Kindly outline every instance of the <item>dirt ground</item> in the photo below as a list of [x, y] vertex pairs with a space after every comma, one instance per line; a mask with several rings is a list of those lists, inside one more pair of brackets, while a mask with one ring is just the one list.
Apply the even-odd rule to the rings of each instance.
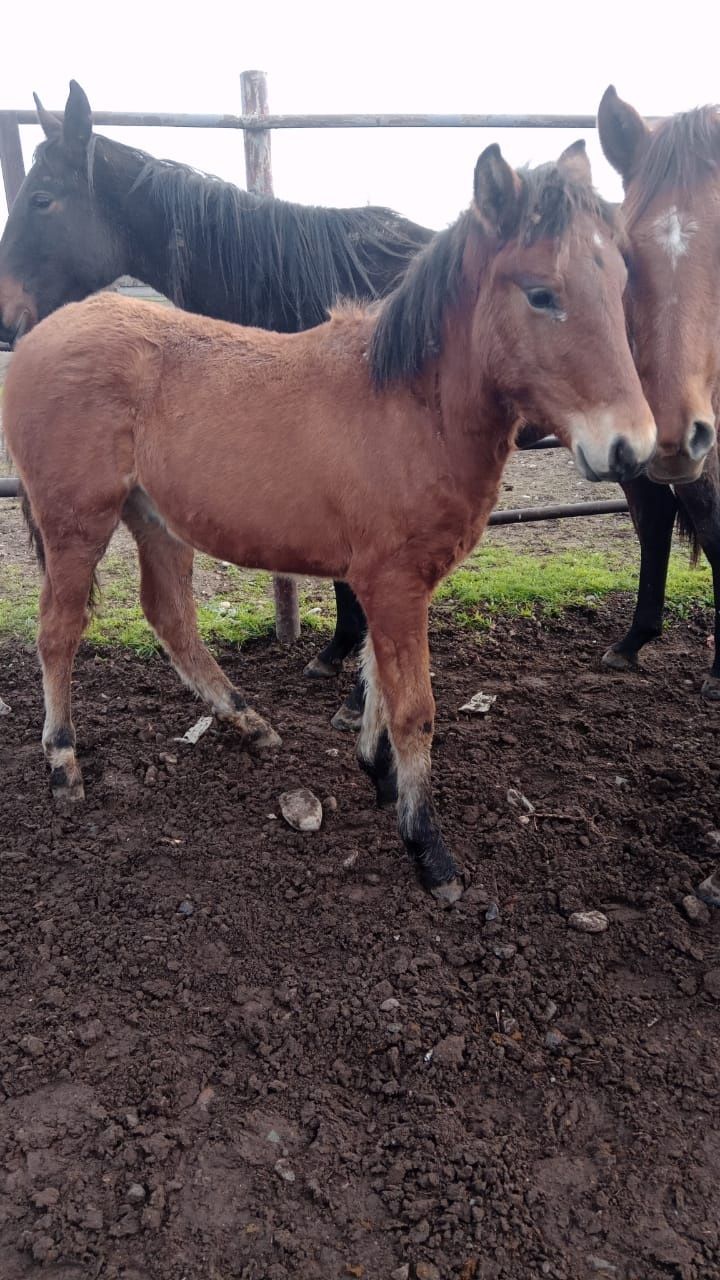
[[[443, 910], [416, 887], [388, 813], [379, 813], [353, 760], [352, 742], [329, 727], [339, 687], [308, 685], [300, 673], [314, 638], [286, 653], [270, 642], [223, 655], [223, 665], [281, 730], [285, 745], [274, 760], [252, 760], [229, 731], [214, 724], [193, 748], [176, 741], [202, 712], [163, 660], [82, 652], [76, 673], [76, 714], [88, 802], [69, 817], [52, 812], [39, 746], [41, 695], [34, 656], [16, 644], [1, 653], [2, 692], [14, 709], [2, 724], [0, 964], [0, 1272], [3, 1280], [501, 1280], [613, 1278], [620, 1280], [713, 1280], [720, 1274], [718, 1061], [720, 1054], [720, 915], [697, 903], [692, 923], [682, 901], [717, 862], [720, 708], [702, 704], [698, 690], [708, 659], [705, 616], [675, 626], [646, 659], [646, 673], [629, 679], [599, 672], [596, 657], [619, 630], [611, 607], [598, 613], [576, 610], [551, 623], [501, 620], [487, 637], [437, 628], [431, 636], [439, 719], [435, 750], [436, 795], [449, 840], [464, 868], [468, 891], [455, 909]], [[279, 818], [279, 795], [309, 785], [325, 803], [323, 827], [315, 834], [295, 834]], [[576, 933], [567, 922], [578, 908], [605, 912], [610, 927], [602, 934]], [[468, 720], [457, 708], [477, 689], [498, 694], [488, 718]], [[534, 814], [512, 803], [511, 788], [530, 799]]]

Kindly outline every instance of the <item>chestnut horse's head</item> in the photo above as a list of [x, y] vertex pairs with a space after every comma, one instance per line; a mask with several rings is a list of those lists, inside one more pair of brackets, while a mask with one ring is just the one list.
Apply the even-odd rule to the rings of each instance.
[[626, 273], [613, 211], [595, 194], [583, 141], [568, 148], [556, 163], [517, 173], [503, 159], [496, 145], [487, 149], [477, 162], [472, 215], [481, 228], [486, 265], [482, 274], [474, 323], [477, 333], [492, 345], [492, 378], [498, 390], [527, 420], [553, 430], [571, 447], [580, 470], [590, 480], [628, 480], [644, 469], [654, 451], [656, 435], [652, 414], [643, 395], [627, 339], [623, 302]]
[[80, 299], [115, 280], [126, 269], [127, 246], [92, 191], [93, 135], [90, 106], [82, 89], [73, 80], [62, 122], [36, 102], [39, 120], [46, 137], [15, 199], [0, 244], [0, 339], [12, 341], [61, 304]]
[[651, 129], [633, 107], [621, 100], [612, 86], [606, 90], [598, 111], [599, 136], [605, 155], [622, 177], [626, 195], [623, 206], [628, 240], [629, 283], [626, 304], [631, 343], [643, 387], [655, 415], [658, 431], [658, 450], [647, 474], [658, 482], [681, 483], [697, 479], [716, 440], [716, 416], [720, 386], [720, 113], [709, 107], [680, 114]]

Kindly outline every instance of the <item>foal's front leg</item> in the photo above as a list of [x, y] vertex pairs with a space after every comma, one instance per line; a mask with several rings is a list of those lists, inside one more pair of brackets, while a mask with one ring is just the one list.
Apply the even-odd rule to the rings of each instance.
[[609, 648], [603, 656], [602, 663], [606, 668], [618, 671], [636, 670], [638, 652], [647, 642], [661, 636], [666, 583], [674, 522], [678, 506], [676, 497], [669, 486], [658, 485], [643, 477], [639, 478], [623, 486], [641, 547], [641, 565], [636, 605], [631, 625], [624, 637]]
[[435, 708], [430, 680], [427, 632], [429, 595], [423, 584], [393, 580], [379, 586], [376, 582], [364, 600], [373, 655], [366, 657], [366, 709], [358, 747], [361, 765], [373, 777], [381, 799], [393, 793], [396, 774], [398, 823], [401, 835], [422, 886], [441, 899], [451, 903], [462, 895], [462, 885], [454, 862], [444, 842], [431, 792], [431, 749]]
[[714, 659], [710, 672], [706, 675], [702, 688], [703, 697], [711, 701], [720, 701], [720, 471], [718, 455], [715, 451], [708, 459], [700, 479], [688, 485], [677, 487], [677, 496], [694, 525], [698, 539], [711, 566], [713, 581], [714, 605]]

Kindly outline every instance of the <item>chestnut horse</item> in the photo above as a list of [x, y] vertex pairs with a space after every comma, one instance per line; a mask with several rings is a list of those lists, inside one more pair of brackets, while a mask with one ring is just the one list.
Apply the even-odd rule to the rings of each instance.
[[598, 115], [599, 136], [606, 156], [623, 178], [629, 274], [626, 304], [631, 345], [644, 390], [658, 425], [658, 451], [647, 472], [624, 486], [642, 548], [638, 598], [633, 621], [626, 635], [604, 655], [604, 664], [616, 670], [635, 668], [640, 647], [661, 634], [665, 588], [674, 521], [693, 539], [695, 556], [703, 548], [712, 568], [715, 604], [715, 656], [702, 690], [705, 698], [720, 699], [720, 476], [716, 430], [720, 398], [720, 111], [707, 107], [677, 115], [651, 130], [633, 107], [621, 100], [611, 85], [603, 96]]
[[519, 416], [558, 432], [590, 479], [631, 479], [654, 455], [656, 432], [627, 344], [622, 297], [626, 275], [611, 212], [594, 193], [582, 142], [553, 164], [517, 174], [492, 145], [476, 165], [473, 204], [457, 223], [423, 250], [396, 291], [378, 308], [340, 310], [325, 325], [291, 336], [249, 329], [107, 294], [58, 310], [21, 341], [5, 385], [5, 434], [27, 494], [45, 561], [38, 644], [43, 670], [46, 711], [43, 741], [57, 798], [80, 799], [83, 793], [70, 708], [71, 668], [85, 623], [94, 571], [117, 524], [123, 519], [138, 541], [143, 609], [183, 679], [255, 747], [275, 747], [280, 738], [227, 679], [198, 638], [189, 575], [193, 548], [244, 566], [331, 577], [349, 582], [364, 607], [370, 631], [363, 658], [367, 697], [357, 751], [382, 800], [396, 795], [400, 832], [423, 885], [449, 901], [461, 892], [456, 866], [444, 843], [431, 797], [430, 762], [434, 707], [429, 671], [428, 606], [434, 587], [477, 543], [494, 503]]
[[[73, 80], [62, 122], [35, 100], [45, 138], [12, 208], [0, 244], [0, 338], [12, 342], [58, 306], [82, 299], [125, 274], [138, 277], [184, 309], [237, 323], [294, 333], [326, 321], [330, 308], [344, 299], [373, 300], [389, 292], [433, 232], [384, 207], [341, 209], [310, 207], [244, 192], [233, 185], [93, 133], [89, 99]], [[362, 611], [346, 583], [336, 583], [337, 621], [334, 638], [305, 669], [313, 677], [337, 676], [346, 657], [360, 644], [366, 628]], [[362, 697], [358, 688], [336, 717], [338, 727], [357, 728]]]

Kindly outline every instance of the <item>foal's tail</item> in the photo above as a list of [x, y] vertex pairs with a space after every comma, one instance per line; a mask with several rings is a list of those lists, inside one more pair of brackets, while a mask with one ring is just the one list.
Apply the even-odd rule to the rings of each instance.
[[[44, 575], [46, 567], [45, 547], [40, 529], [36, 523], [32, 511], [30, 501], [21, 483], [19, 489], [19, 495], [21, 502], [21, 510], [28, 532], [30, 546], [33, 551], [40, 570]], [[100, 591], [97, 575], [94, 573], [88, 600], [88, 607], [91, 611], [96, 604]]]
[[676, 527], [681, 539], [689, 545], [691, 562], [694, 567], [698, 564], [702, 548], [696, 528], [690, 516], [683, 506], [679, 504], [676, 519]]

